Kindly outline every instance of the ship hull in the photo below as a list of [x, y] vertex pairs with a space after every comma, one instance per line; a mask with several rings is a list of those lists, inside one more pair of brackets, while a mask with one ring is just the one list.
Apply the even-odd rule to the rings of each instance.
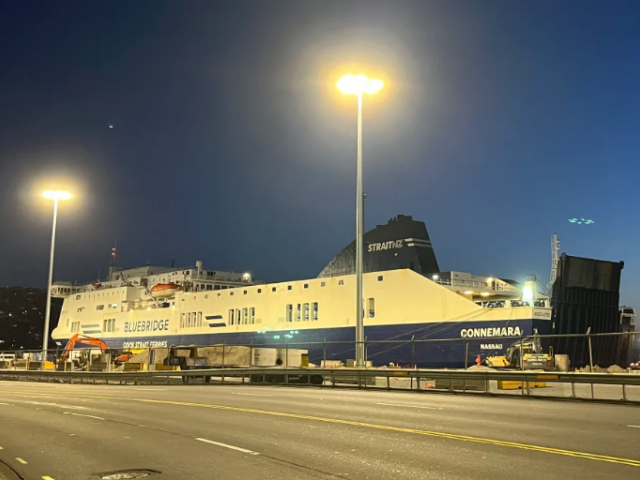
[[[534, 333], [534, 328], [541, 335], [550, 333], [552, 323], [548, 320], [513, 320], [415, 323], [369, 326], [365, 327], [366, 348], [367, 358], [376, 366], [389, 365], [414, 365], [424, 368], [458, 368], [474, 364], [479, 355], [483, 359], [490, 355], [504, 354], [509, 346], [520, 338]], [[101, 337], [112, 349], [166, 348], [175, 345], [187, 345], [208, 346], [222, 344], [274, 348], [308, 349], [310, 362], [318, 365], [324, 360], [345, 360], [354, 358], [355, 327], [341, 327], [294, 330], [270, 330], [258, 332], [237, 332], [115, 337], [105, 336]], [[62, 347], [68, 339], [57, 339]]]

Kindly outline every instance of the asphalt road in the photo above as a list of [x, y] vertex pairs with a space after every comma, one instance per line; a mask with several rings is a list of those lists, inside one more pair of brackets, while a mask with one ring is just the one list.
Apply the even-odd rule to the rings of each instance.
[[0, 382], [0, 479], [99, 479], [113, 473], [133, 470], [147, 472], [149, 480], [178, 479], [367, 479], [480, 479], [503, 480], [530, 479], [621, 479], [640, 478], [640, 407], [516, 398], [496, 398], [434, 393], [374, 392], [346, 390], [240, 386], [104, 386]]

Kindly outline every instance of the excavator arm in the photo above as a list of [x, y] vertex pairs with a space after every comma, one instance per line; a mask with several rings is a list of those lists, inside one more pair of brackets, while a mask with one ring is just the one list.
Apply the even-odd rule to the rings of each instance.
[[88, 345], [96, 346], [100, 348], [103, 353], [108, 349], [107, 344], [103, 341], [99, 339], [79, 334], [76, 334], [71, 337], [66, 346], [61, 358], [66, 359], [74, 348], [77, 343]]

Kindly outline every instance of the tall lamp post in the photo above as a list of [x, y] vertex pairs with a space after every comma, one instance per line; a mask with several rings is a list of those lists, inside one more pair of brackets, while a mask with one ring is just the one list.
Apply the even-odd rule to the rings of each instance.
[[53, 271], [54, 259], [55, 241], [57, 218], [58, 206], [59, 200], [69, 200], [72, 196], [69, 192], [58, 190], [50, 190], [43, 192], [42, 196], [47, 199], [53, 200], [53, 218], [49, 265], [48, 280], [47, 297], [46, 302], [45, 321], [43, 337], [43, 368], [45, 364], [48, 346], [51, 303], [51, 294]]
[[371, 79], [364, 75], [346, 75], [337, 82], [337, 87], [342, 93], [350, 95], [357, 95], [357, 181], [356, 204], [356, 333], [355, 337], [356, 343], [356, 367], [364, 367], [364, 334], [363, 311], [364, 307], [363, 300], [363, 233], [364, 229], [362, 173], [362, 109], [364, 93], [374, 94], [383, 88], [384, 84], [381, 80]]

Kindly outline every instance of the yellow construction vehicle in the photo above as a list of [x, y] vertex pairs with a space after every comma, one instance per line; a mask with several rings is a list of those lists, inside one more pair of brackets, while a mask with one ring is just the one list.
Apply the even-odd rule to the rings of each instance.
[[537, 331], [534, 328], [534, 335], [515, 342], [507, 349], [506, 355], [491, 356], [486, 358], [485, 363], [489, 366], [495, 368], [517, 369], [528, 370], [538, 370], [551, 371], [555, 369], [555, 363], [552, 352], [544, 353]]

